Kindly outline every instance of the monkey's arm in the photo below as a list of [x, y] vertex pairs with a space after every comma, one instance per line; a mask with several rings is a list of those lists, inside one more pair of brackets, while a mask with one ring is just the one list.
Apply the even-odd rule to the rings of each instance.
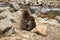
[[29, 26], [27, 30], [29, 31], [36, 27], [36, 25], [35, 21], [29, 21], [28, 24]]

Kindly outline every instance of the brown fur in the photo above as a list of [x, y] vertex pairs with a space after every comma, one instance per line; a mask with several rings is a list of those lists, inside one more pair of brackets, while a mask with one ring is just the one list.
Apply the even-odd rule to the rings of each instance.
[[27, 30], [29, 31], [36, 27], [35, 19], [32, 15], [31, 17], [30, 15], [28, 24], [29, 26]]
[[28, 9], [24, 9], [22, 14], [24, 15], [22, 15], [24, 19], [27, 18], [29, 18], [30, 14], [28, 11]]
[[34, 17], [30, 15], [29, 11], [26, 9], [24, 9], [22, 14], [21, 25], [20, 25], [23, 30], [29, 30], [29, 31], [35, 27], [36, 26], [35, 22], [35, 18]]

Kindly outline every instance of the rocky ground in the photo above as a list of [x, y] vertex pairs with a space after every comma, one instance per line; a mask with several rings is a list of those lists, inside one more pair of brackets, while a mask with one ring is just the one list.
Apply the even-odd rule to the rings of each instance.
[[[1, 31], [0, 32], [2, 33], [4, 30], [10, 28], [11, 27], [13, 28], [9, 30], [11, 31], [5, 32], [7, 33], [1, 34], [0, 33], [1, 37], [0, 35], [0, 40], [60, 40], [60, 24], [57, 20], [53, 19], [46, 18], [36, 17], [37, 16], [33, 15], [35, 17], [36, 25], [37, 25], [36, 28], [35, 28], [30, 31], [20, 30], [22, 31], [15, 30], [18, 29], [19, 25], [19, 19], [21, 12], [21, 10], [16, 12], [11, 13], [9, 10], [9, 7], [5, 8], [7, 9], [3, 8], [4, 9], [1, 8], [3, 12], [1, 12], [0, 15], [0, 29]], [[14, 27], [14, 31], [13, 29]], [[4, 10], [5, 11], [3, 11], [3, 10]]]
[[[20, 23], [20, 19], [21, 15], [23, 9], [19, 9], [19, 6], [16, 6], [14, 4], [13, 5], [11, 1], [11, 4], [15, 7], [13, 8], [9, 7], [11, 6], [4, 7], [0, 7], [0, 40], [60, 40], [60, 16], [56, 16], [56, 18], [54, 19], [50, 19], [47, 17], [43, 18], [39, 17], [36, 16], [38, 15], [33, 14], [31, 15], [35, 17], [36, 27], [30, 31], [23, 30], [19, 30]], [[16, 3], [16, 5], [19, 5], [17, 3]], [[15, 9], [15, 10], [14, 11], [14, 9]]]
[[0, 39], [1, 40], [60, 40], [60, 31], [59, 33], [60, 29], [59, 27], [51, 26], [47, 28], [47, 32], [46, 36], [41, 35], [39, 34], [33, 33], [26, 31], [19, 31], [19, 34], [18, 32], [15, 34], [2, 36]]

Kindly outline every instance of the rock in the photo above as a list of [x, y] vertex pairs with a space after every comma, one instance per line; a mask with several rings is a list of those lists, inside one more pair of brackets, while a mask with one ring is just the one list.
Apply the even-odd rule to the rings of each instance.
[[15, 2], [18, 0], [9, 0]]
[[48, 24], [42, 24], [36, 21], [36, 28], [32, 29], [31, 32], [34, 32], [39, 34], [46, 35]]
[[10, 2], [9, 2], [12, 7], [16, 10], [19, 10], [20, 8], [20, 7], [17, 2], [13, 1], [12, 1]]
[[39, 22], [42, 23], [48, 23], [48, 18], [45, 19], [44, 17], [44, 19], [39, 17], [40, 18], [35, 19]]
[[16, 13], [15, 11], [12, 15], [13, 18], [15, 22], [19, 24], [20, 22], [21, 11], [19, 12], [18, 10]]
[[0, 20], [6, 18], [8, 16], [3, 12], [1, 13], [0, 14]]
[[8, 27], [9, 29], [12, 25], [12, 23], [9, 19], [5, 18], [6, 19], [0, 20], [0, 31], [1, 29], [0, 33], [7, 29]]
[[[8, 7], [0, 7], [0, 11], [1, 9], [2, 11], [0, 14], [0, 33], [3, 33], [7, 28], [7, 33], [9, 34], [10, 32], [10, 34], [14, 32], [14, 28], [17, 29], [19, 29], [20, 23], [19, 25], [20, 21], [19, 23], [21, 11], [20, 10], [15, 12], [11, 13], [9, 9], [10, 9], [9, 5]], [[11, 22], [11, 20], [12, 20], [12, 21]], [[14, 21], [14, 22], [13, 23], [13, 21]]]
[[21, 0], [17, 0], [18, 3], [21, 3]]
[[[2, 16], [0, 17], [1, 18], [1, 17], [5, 17], [4, 19], [0, 20], [0, 29], [2, 33], [2, 31], [4, 31], [5, 29], [8, 29], [8, 28], [12, 27], [16, 29], [19, 28], [18, 26], [19, 26], [19, 12], [14, 12], [14, 13], [11, 13], [9, 10], [6, 10], [1, 13], [0, 16]], [[13, 29], [11, 29], [8, 31], [8, 33], [13, 33], [14, 32]], [[11, 21], [12, 19], [13, 21]], [[5, 16], [6, 16], [6, 17]], [[14, 21], [14, 22], [13, 22]], [[4, 28], [3, 27], [4, 27]]]
[[57, 20], [53, 19], [49, 19], [48, 22], [49, 24], [54, 25], [59, 24]]
[[9, 2], [9, 0], [2, 0], [2, 2]]
[[31, 40], [27, 38], [26, 38], [22, 38], [22, 40]]
[[25, 34], [21, 36], [28, 39], [30, 38], [30, 35], [25, 33]]
[[58, 23], [58, 21], [54, 19], [44, 18], [39, 18], [41, 17], [37, 18], [36, 17], [36, 21], [39, 21], [37, 22], [41, 24], [41, 23], [45, 24], [44, 23], [56, 26], [57, 25], [59, 25], [60, 23]]
[[0, 7], [1, 12], [2, 11], [7, 11], [5, 10], [9, 9], [11, 8], [9, 6], [5, 7]]
[[34, 7], [30, 7], [29, 9], [32, 14], [35, 13], [35, 8]]
[[5, 10], [7, 11], [4, 11], [0, 14], [3, 16], [7, 16], [8, 19], [13, 19], [13, 17], [11, 13], [12, 12]]
[[60, 24], [60, 16], [56, 16], [55, 20], [56, 19]]
[[7, 30], [7, 34], [10, 35], [14, 33], [15, 31], [12, 27], [11, 30], [10, 28], [8, 32]]
[[8, 5], [8, 3], [2, 2], [0, 0], [0, 7], [7, 7]]
[[19, 9], [21, 10], [17, 11], [18, 15], [21, 15], [23, 9]]
[[12, 27], [15, 29], [20, 30], [20, 21], [21, 17], [20, 19], [21, 15], [21, 11], [16, 11], [18, 12], [14, 12], [11, 17], [13, 17], [12, 20], [14, 21]]
[[0, 14], [1, 15], [4, 17], [7, 16], [7, 18], [11, 20], [12, 19], [16, 22], [18, 22], [19, 18], [19, 12], [16, 12], [12, 13], [8, 10], [4, 11]]

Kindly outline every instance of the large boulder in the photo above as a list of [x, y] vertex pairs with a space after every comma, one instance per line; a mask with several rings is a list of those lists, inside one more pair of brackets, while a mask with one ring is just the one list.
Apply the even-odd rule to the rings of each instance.
[[0, 20], [0, 33], [3, 33], [9, 30], [12, 26], [12, 22], [7, 18], [6, 18], [2, 20]]
[[2, 10], [2, 12], [0, 14], [0, 34], [4, 33], [8, 31], [12, 28], [12, 23], [14, 22], [11, 22], [11, 19], [13, 19], [13, 17], [11, 13], [8, 9], [10, 9], [8, 7], [4, 7], [3, 9], [1, 6], [0, 10]]

